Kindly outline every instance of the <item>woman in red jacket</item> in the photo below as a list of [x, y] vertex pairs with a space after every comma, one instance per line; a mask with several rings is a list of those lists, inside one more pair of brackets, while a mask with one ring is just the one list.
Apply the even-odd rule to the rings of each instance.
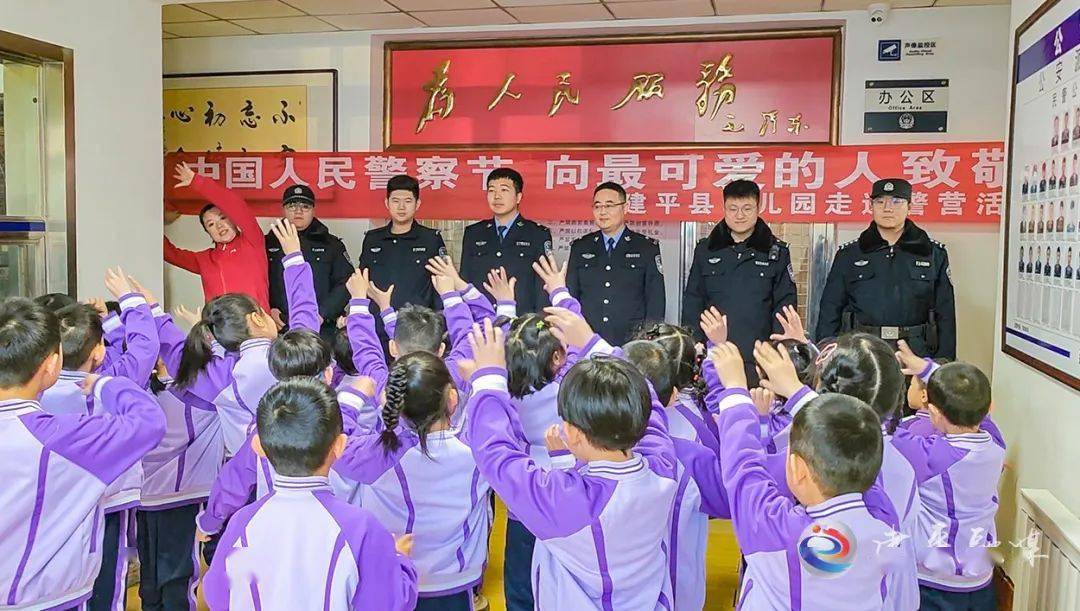
[[214, 246], [198, 252], [181, 249], [164, 237], [164, 258], [168, 263], [200, 275], [206, 301], [225, 293], [245, 293], [253, 297], [265, 310], [269, 311], [268, 266], [263, 233], [255, 216], [241, 197], [210, 179], [196, 174], [184, 163], [176, 165], [174, 178], [178, 181], [176, 187], [181, 188], [190, 186], [199, 197], [210, 202], [199, 213], [200, 223], [214, 242]]

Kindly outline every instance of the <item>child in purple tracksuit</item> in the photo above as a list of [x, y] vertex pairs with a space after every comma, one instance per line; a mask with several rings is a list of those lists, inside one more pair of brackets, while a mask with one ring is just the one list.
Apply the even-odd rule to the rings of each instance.
[[[63, 356], [57, 350], [62, 340], [56, 316], [50, 311], [24, 298], [9, 298], [0, 304], [0, 427], [0, 504], [0, 533], [0, 555], [9, 562], [8, 570], [0, 571], [0, 604], [22, 608], [66, 608], [80, 605], [90, 597], [94, 581], [101, 568], [104, 518], [102, 501], [108, 486], [134, 465], [161, 440], [166, 422], [153, 397], [127, 378], [87, 375], [83, 387], [87, 395], [72, 398], [76, 405], [58, 416], [45, 412], [36, 399], [58, 380]], [[87, 414], [88, 396], [95, 409]]]
[[[710, 517], [730, 519], [730, 511], [717, 469], [710, 466], [715, 464], [718, 441], [706, 428], [703, 433], [706, 440], [717, 441], [709, 445], [683, 438], [673, 438], [678, 463], [676, 473], [677, 489], [667, 543], [669, 572], [673, 593], [672, 608], [678, 611], [701, 610], [705, 603], [706, 574], [705, 565], [708, 536], [708, 521]], [[666, 402], [666, 409], [662, 412], [668, 422], [672, 421], [675, 406], [681, 405], [682, 394], [673, 382], [678, 371], [673, 365], [667, 349], [657, 341], [633, 340], [623, 347], [626, 357], [645, 377], [661, 402]], [[699, 487], [695, 477], [708, 478], [708, 483]], [[697, 412], [690, 411], [691, 417]]]
[[611, 352], [611, 348], [594, 334], [582, 318], [564, 309], [551, 308], [548, 319], [567, 346], [579, 347], [585, 356], [566, 374], [558, 396], [564, 446], [583, 464], [579, 469], [541, 471], [525, 450], [516, 413], [507, 391], [503, 331], [487, 323], [472, 334], [476, 366], [466, 422], [480, 473], [537, 539], [533, 559], [533, 590], [537, 609], [670, 609], [671, 593], [665, 544], [676, 490], [674, 451], [664, 428], [661, 405], [651, 406], [647, 381], [630, 363], [608, 356], [591, 356], [593, 352]]
[[[189, 343], [184, 352], [184, 358], [177, 371], [177, 379], [181, 386], [186, 386], [205, 370], [213, 357], [211, 351], [203, 349], [207, 331], [229, 353], [237, 355], [231, 374], [231, 381], [211, 402], [217, 406], [228, 456], [235, 454], [246, 439], [254, 417], [254, 409], [261, 397], [276, 381], [269, 370], [267, 354], [272, 340], [279, 334], [270, 313], [266, 312], [247, 294], [229, 293], [213, 299], [204, 306], [201, 321], [191, 330]], [[306, 329], [319, 333], [320, 324], [310, 265], [303, 260], [295, 227], [286, 220], [279, 220], [271, 228], [281, 242], [285, 255], [282, 261], [291, 330]]]
[[927, 358], [923, 364], [903, 343], [898, 355], [905, 363], [906, 371], [919, 373], [926, 385], [927, 409], [936, 434], [921, 436], [909, 429], [896, 431], [895, 444], [916, 467], [922, 504], [915, 540], [922, 610], [993, 609], [996, 605], [992, 576], [994, 567], [989, 548], [996, 544], [995, 517], [998, 506], [997, 485], [1004, 465], [1005, 445], [1000, 433], [989, 417], [991, 394], [989, 379], [977, 368], [967, 363], [955, 362], [940, 366]]
[[[83, 396], [82, 384], [90, 373], [113, 377], [124, 377], [141, 386], [145, 385], [157, 359], [159, 341], [151, 310], [143, 295], [134, 291], [129, 280], [119, 271], [109, 270], [106, 276], [106, 286], [119, 300], [120, 317], [110, 316], [110, 326], [119, 330], [113, 344], [120, 347], [108, 364], [104, 363], [106, 351], [102, 321], [93, 306], [85, 304], [72, 304], [57, 311], [65, 360], [64, 368], [56, 384], [43, 393], [40, 400], [42, 409], [52, 414], [77, 413], [91, 415], [98, 409], [92, 397]], [[129, 553], [134, 541], [130, 541], [129, 533], [134, 529], [134, 514], [131, 510], [138, 505], [143, 477], [142, 463], [136, 463], [110, 486], [103, 501], [105, 513], [103, 552], [103, 569], [97, 577], [88, 608], [92, 611], [123, 610], [126, 598], [126, 578]]]
[[[920, 436], [925, 437], [939, 434], [930, 419], [930, 415], [927, 406], [926, 385], [931, 369], [929, 363], [919, 375], [911, 375], [907, 392], [907, 403], [914, 413], [902, 419], [898, 426]], [[934, 360], [934, 364], [939, 365], [945, 364], [952, 361], [946, 358], [939, 358]]]
[[[878, 485], [891, 501], [899, 523], [898, 535], [893, 539], [907, 561], [892, 574], [888, 590], [887, 606], [892, 609], [913, 610], [919, 607], [918, 587], [915, 566], [915, 538], [921, 505], [915, 465], [899, 450], [895, 441], [896, 415], [902, 404], [904, 378], [893, 351], [883, 340], [867, 334], [852, 333], [840, 337], [827, 360], [822, 364], [817, 391], [810, 390], [798, 376], [788, 353], [778, 351], [766, 344], [759, 345], [755, 351], [760, 368], [764, 371], [769, 384], [781, 395], [789, 397], [785, 409], [793, 415], [821, 393], [839, 393], [857, 398], [870, 405], [880, 419], [884, 444], [882, 465], [876, 481]], [[772, 439], [774, 448], [768, 459], [768, 467], [784, 491], [782, 476], [790, 428], [786, 428]]]
[[330, 466], [343, 451], [346, 443], [338, 404], [329, 386], [321, 380], [298, 377], [275, 384], [258, 403], [256, 449], [274, 465], [274, 492], [237, 512], [226, 528], [204, 583], [205, 598], [211, 611], [230, 609], [296, 610], [319, 609], [335, 610], [372, 609], [395, 611], [412, 609], [416, 601], [416, 570], [405, 554], [410, 544], [407, 538], [396, 545], [389, 532], [368, 512], [333, 496], [327, 477]]
[[486, 562], [491, 509], [488, 499], [489, 485], [479, 474], [466, 431], [451, 427], [452, 412], [462, 406], [445, 363], [431, 352], [421, 351], [404, 355], [393, 363], [385, 389], [386, 401], [381, 410], [382, 427], [352, 435], [342, 455], [332, 468], [339, 474], [362, 484], [362, 505], [391, 531], [415, 535], [412, 555], [419, 575], [419, 610], [470, 611], [472, 607], [472, 589], [480, 582]]
[[759, 418], [746, 387], [745, 368], [737, 346], [725, 342], [710, 353], [725, 390], [719, 398], [720, 468], [730, 504], [737, 539], [747, 562], [738, 605], [739, 609], [885, 609], [891, 575], [908, 560], [898, 547], [875, 545], [898, 527], [890, 501], [875, 484], [881, 464], [883, 443], [878, 417], [868, 405], [853, 397], [829, 393], [816, 398], [794, 415], [785, 465], [785, 479], [798, 504], [782, 493], [766, 467], [766, 455], [760, 440]]

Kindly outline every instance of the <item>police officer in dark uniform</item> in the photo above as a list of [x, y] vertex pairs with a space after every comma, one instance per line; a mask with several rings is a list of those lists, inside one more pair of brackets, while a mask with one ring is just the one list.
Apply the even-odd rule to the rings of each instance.
[[738, 346], [750, 371], [753, 367], [754, 341], [768, 340], [772, 333], [781, 331], [775, 315], [788, 305], [797, 306], [797, 295], [788, 245], [774, 236], [767, 224], [759, 218], [760, 188], [750, 180], [735, 180], [724, 187], [724, 219], [714, 227], [710, 235], [697, 243], [684, 295], [682, 321], [701, 340], [705, 339], [699, 323], [702, 312], [713, 305], [728, 317], [729, 339]]
[[956, 325], [954, 295], [950, 277], [948, 256], [944, 245], [930, 239], [927, 233], [908, 219], [912, 187], [907, 181], [900, 179], [885, 179], [875, 182], [871, 193], [873, 221], [858, 239], [842, 246], [836, 255], [822, 296], [816, 333], [818, 339], [833, 337], [850, 330], [871, 333], [895, 345], [897, 340], [904, 339], [916, 354], [937, 358], [956, 358]]
[[[321, 335], [330, 342], [336, 332], [336, 319], [342, 315], [349, 300], [349, 294], [345, 284], [353, 271], [344, 243], [314, 216], [315, 200], [313, 191], [309, 186], [297, 184], [286, 188], [283, 197], [284, 214], [297, 228], [304, 258], [311, 266], [319, 314], [323, 320]], [[288, 323], [288, 309], [283, 277], [282, 261], [284, 254], [276, 236], [270, 231], [265, 238], [268, 262], [270, 303], [279, 322]]]
[[584, 316], [594, 330], [609, 343], [620, 345], [626, 342], [634, 329], [646, 321], [663, 321], [665, 314], [665, 295], [662, 262], [658, 242], [625, 227], [626, 192], [618, 183], [605, 182], [595, 188], [593, 207], [594, 219], [599, 230], [583, 236], [572, 242], [567, 275], [567, 288], [581, 303]]
[[[441, 309], [441, 304], [432, 284], [431, 277], [425, 266], [430, 258], [446, 254], [445, 245], [440, 232], [415, 222], [415, 214], [421, 203], [419, 183], [416, 178], [406, 175], [397, 175], [388, 180], [386, 202], [391, 221], [386, 225], [369, 231], [365, 235], [358, 267], [369, 270], [369, 279], [379, 288], [385, 290], [391, 285], [395, 286], [391, 299], [392, 307], [397, 308], [408, 303], [435, 309]], [[377, 331], [383, 336], [381, 318], [376, 316]]]
[[518, 313], [538, 312], [548, 303], [542, 282], [532, 268], [532, 264], [551, 250], [551, 234], [547, 227], [521, 217], [518, 210], [523, 190], [523, 177], [511, 168], [496, 168], [487, 176], [487, 201], [495, 217], [491, 219], [471, 224], [464, 231], [460, 269], [461, 277], [491, 298], [483, 287], [489, 271], [503, 267], [509, 277], [516, 278], [515, 297]]

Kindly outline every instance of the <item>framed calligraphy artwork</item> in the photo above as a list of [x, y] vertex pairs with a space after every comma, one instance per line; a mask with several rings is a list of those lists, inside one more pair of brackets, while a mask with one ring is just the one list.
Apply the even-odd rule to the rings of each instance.
[[388, 150], [531, 148], [663, 148], [836, 143], [842, 42], [839, 28], [683, 35], [636, 36], [388, 43], [384, 50], [384, 147]]

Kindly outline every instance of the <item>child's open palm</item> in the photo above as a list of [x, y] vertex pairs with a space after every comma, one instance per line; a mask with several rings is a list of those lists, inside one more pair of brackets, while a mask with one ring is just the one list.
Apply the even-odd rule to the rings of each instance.
[[134, 292], [131, 284], [121, 268], [117, 267], [118, 268], [106, 270], [105, 283], [107, 289], [117, 300], [124, 295]]
[[385, 291], [380, 289], [375, 283], [371, 282], [368, 288], [368, 296], [374, 301], [381, 311], [388, 310], [391, 306], [391, 300], [395, 285], [391, 284]]
[[787, 305], [783, 307], [782, 312], [778, 312], [775, 316], [782, 329], [782, 333], [772, 334], [770, 340], [777, 340], [792, 339], [803, 343], [807, 343], [807, 336], [797, 309], [793, 306]]
[[275, 221], [271, 227], [271, 231], [279, 241], [285, 255], [290, 255], [301, 251], [300, 239], [296, 227], [287, 219], [282, 218]]
[[364, 298], [368, 295], [370, 284], [368, 270], [364, 269], [358, 269], [346, 280], [346, 287], [352, 298]]
[[506, 364], [503, 328], [493, 326], [490, 318], [486, 318], [482, 324], [474, 322], [473, 329], [469, 335], [469, 342], [474, 354], [474, 360], [477, 370], [488, 368], [506, 369]]
[[721, 382], [725, 388], [747, 388], [746, 374], [743, 360], [738, 348], [733, 343], [725, 342], [715, 346], [710, 350], [709, 357], [715, 366]]
[[573, 347], [582, 348], [590, 341], [595, 333], [585, 319], [568, 309], [559, 307], [545, 307], [544, 311], [545, 315], [544, 321], [551, 325], [552, 332], [565, 348]]
[[755, 343], [754, 356], [757, 363], [766, 376], [761, 381], [761, 386], [782, 397], [789, 398], [803, 386], [799, 378], [798, 373], [786, 349], [778, 350], [770, 343], [759, 341]]
[[727, 319], [726, 315], [721, 314], [719, 310], [715, 307], [711, 307], [701, 313], [700, 322], [702, 330], [711, 343], [715, 345], [720, 345], [726, 343], [728, 334]]
[[503, 267], [489, 271], [487, 280], [484, 284], [484, 288], [498, 301], [513, 301], [515, 297], [516, 278], [512, 277], [508, 278], [506, 271]]
[[922, 372], [926, 365], [925, 360], [913, 352], [905, 340], [899, 340], [897, 343], [898, 350], [896, 352], [896, 356], [902, 368], [903, 375], [917, 375]]
[[560, 288], [565, 288], [568, 262], [564, 262], [562, 266], [559, 266], [553, 253], [548, 253], [543, 256], [537, 261], [533, 263], [532, 267], [544, 284], [544, 289], [550, 293]]

